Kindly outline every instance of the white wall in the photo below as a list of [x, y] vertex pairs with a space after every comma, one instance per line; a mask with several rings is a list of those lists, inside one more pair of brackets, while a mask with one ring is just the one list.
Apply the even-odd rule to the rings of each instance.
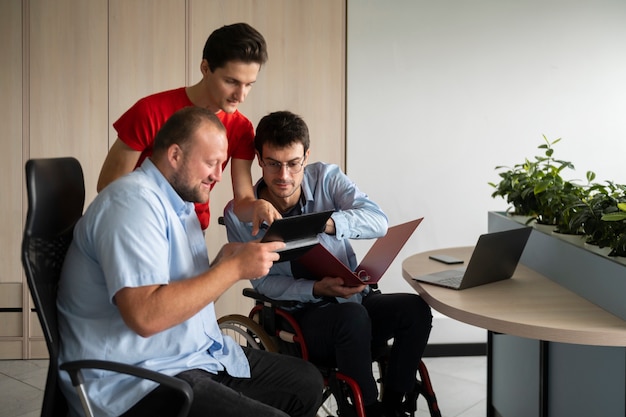
[[[413, 253], [436, 248], [474, 244], [478, 235], [486, 231], [487, 211], [506, 209], [505, 201], [489, 197], [493, 189], [486, 183], [499, 180], [494, 166], [515, 164], [538, 154], [543, 133], [550, 139], [563, 138], [555, 147], [555, 156], [575, 163], [576, 171], [564, 173], [568, 179], [584, 178], [586, 170], [595, 170], [598, 179], [626, 183], [626, 4], [620, 0], [474, 0], [348, 0], [347, 123], [347, 172], [356, 183], [385, 209], [392, 225], [424, 215], [425, 219], [380, 284], [384, 291], [411, 290], [401, 277], [401, 260]], [[456, 337], [439, 315], [430, 341], [439, 343]], [[472, 341], [477, 333], [461, 325], [466, 334], [457, 341]], [[370, 244], [358, 242], [357, 251], [364, 252]]]

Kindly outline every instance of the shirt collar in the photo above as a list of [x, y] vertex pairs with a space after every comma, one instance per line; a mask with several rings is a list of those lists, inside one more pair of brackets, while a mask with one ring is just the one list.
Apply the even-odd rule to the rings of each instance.
[[146, 158], [138, 169], [140, 171], [153, 180], [159, 189], [163, 192], [166, 199], [171, 205], [178, 216], [184, 215], [188, 215], [195, 212], [193, 203], [183, 200], [177, 192], [173, 188], [169, 182], [149, 158]]

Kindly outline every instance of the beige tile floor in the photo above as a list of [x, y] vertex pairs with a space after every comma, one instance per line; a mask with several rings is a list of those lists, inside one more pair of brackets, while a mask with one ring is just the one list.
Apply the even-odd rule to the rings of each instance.
[[34, 417], [39, 416], [48, 364], [48, 360], [20, 360], [16, 361], [8, 360], [0, 360], [0, 416], [5, 417]]
[[[486, 413], [486, 359], [483, 355], [476, 357], [460, 357], [428, 358], [424, 359], [429, 371], [442, 413], [444, 417], [484, 417]], [[0, 360], [0, 417], [35, 417], [39, 416], [48, 363], [46, 360]], [[425, 417], [429, 416], [427, 405], [421, 397], [417, 417]]]

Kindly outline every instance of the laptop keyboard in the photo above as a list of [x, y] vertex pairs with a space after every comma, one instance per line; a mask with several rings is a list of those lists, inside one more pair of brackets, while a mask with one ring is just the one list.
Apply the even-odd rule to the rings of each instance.
[[462, 277], [455, 276], [455, 277], [446, 278], [438, 280], [438, 283], [443, 285], [447, 285], [457, 287], [460, 285]]

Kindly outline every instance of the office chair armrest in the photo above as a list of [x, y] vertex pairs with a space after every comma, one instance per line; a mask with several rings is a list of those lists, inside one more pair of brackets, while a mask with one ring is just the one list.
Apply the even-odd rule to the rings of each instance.
[[299, 304], [297, 301], [289, 300], [276, 300], [259, 293], [255, 289], [251, 288], [244, 288], [242, 292], [244, 296], [251, 298], [255, 300], [259, 303], [269, 304], [276, 307], [289, 309], [294, 307]]
[[82, 403], [87, 413], [93, 414], [84, 390], [84, 380], [81, 370], [86, 369], [96, 369], [107, 370], [134, 376], [140, 378], [150, 380], [173, 389], [183, 396], [183, 403], [177, 417], [187, 417], [193, 400], [193, 390], [187, 382], [181, 379], [158, 372], [135, 366], [116, 362], [97, 360], [80, 360], [78, 361], [67, 362], [60, 365], [60, 369], [67, 371], [69, 374], [73, 385], [77, 390]]

